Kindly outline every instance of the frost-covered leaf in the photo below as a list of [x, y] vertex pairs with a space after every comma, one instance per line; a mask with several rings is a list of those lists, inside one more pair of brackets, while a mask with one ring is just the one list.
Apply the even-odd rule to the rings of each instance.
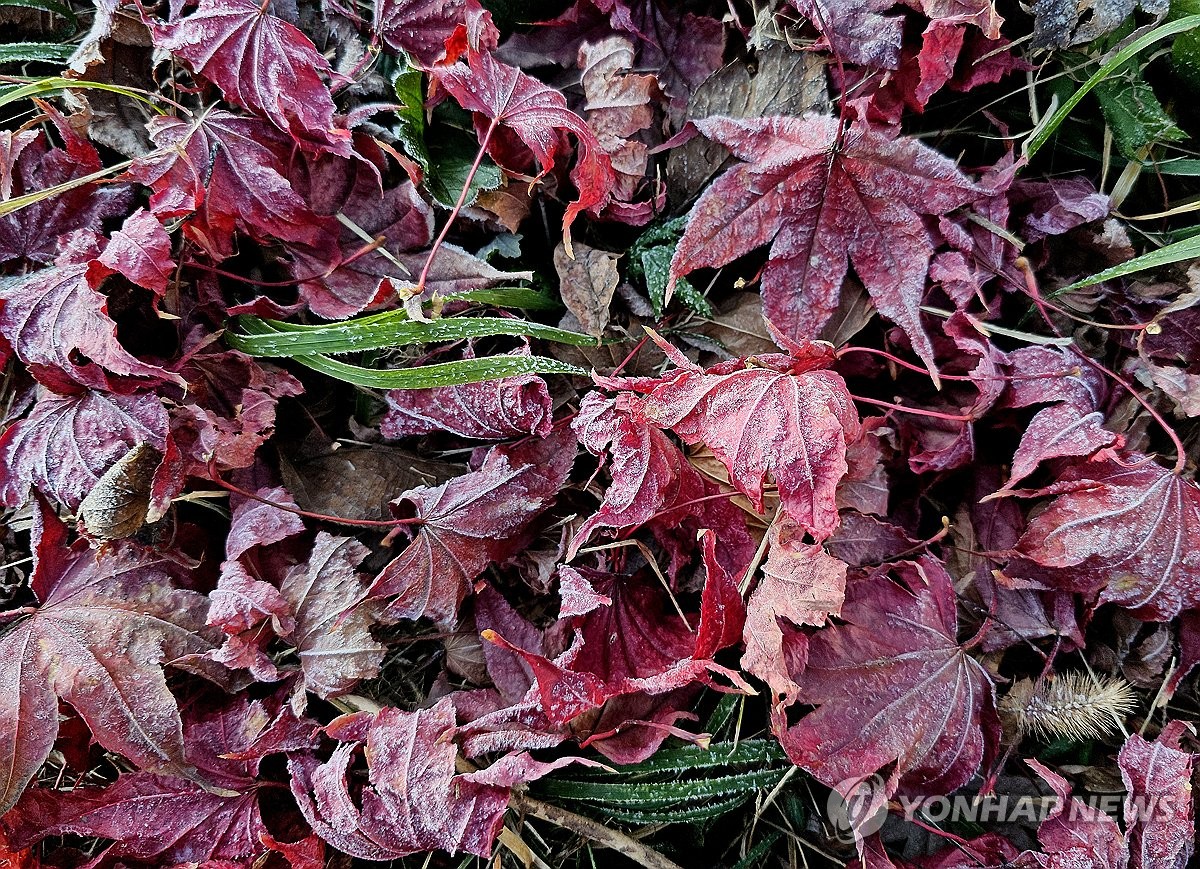
[[1133, 453], [1102, 454], [1093, 460], [1070, 468], [1044, 494], [1059, 494], [1046, 510], [1033, 519], [1015, 549], [1020, 558], [1005, 570], [1013, 575], [1035, 579], [1050, 587], [1091, 595], [1098, 593], [1100, 603], [1113, 602], [1148, 620], [1165, 621], [1200, 603], [1200, 486], [1144, 457]]
[[700, 268], [722, 266], [769, 242], [771, 252], [761, 280], [765, 316], [780, 331], [794, 339], [815, 338], [836, 309], [849, 263], [853, 265], [879, 312], [902, 328], [919, 356], [932, 368], [934, 352], [919, 315], [933, 244], [921, 216], [944, 214], [981, 194], [948, 158], [905, 136], [889, 137], [859, 125], [842, 132], [836, 117], [807, 116], [739, 119], [713, 117], [694, 122], [705, 136], [728, 147], [742, 162], [718, 178], [696, 203], [671, 265], [672, 276], [680, 277]]
[[133, 448], [145, 443], [159, 451], [164, 450], [168, 424], [166, 411], [158, 397], [143, 393], [128, 396], [87, 390], [75, 395], [58, 395], [42, 390], [29, 416], [11, 425], [0, 438], [0, 465], [4, 470], [0, 491], [0, 501], [14, 507], [24, 501], [31, 485], [56, 502], [74, 511], [106, 471]]
[[10, 808], [50, 752], [58, 729], [57, 697], [74, 707], [102, 747], [125, 756], [147, 771], [183, 775], [193, 770], [185, 755], [181, 721], [176, 703], [167, 686], [162, 665], [187, 655], [202, 654], [213, 647], [204, 630], [205, 597], [176, 586], [174, 579], [182, 572], [176, 563], [125, 544], [114, 544], [97, 555], [82, 540], [68, 548], [65, 527], [44, 507], [40, 514], [32, 588], [40, 602], [36, 609], [11, 625], [0, 640], [0, 758], [0, 809]]
[[395, 390], [387, 392], [388, 411], [380, 422], [380, 431], [386, 438], [395, 439], [439, 431], [446, 431], [463, 437], [486, 440], [497, 440], [531, 434], [543, 437], [549, 434], [552, 423], [552, 400], [545, 381], [535, 374], [478, 383], [419, 390]]
[[190, 708], [183, 726], [187, 758], [204, 782], [143, 772], [122, 773], [113, 785], [69, 790], [31, 789], [3, 821], [18, 842], [29, 843], [69, 833], [115, 841], [105, 852], [106, 859], [152, 860], [172, 864], [243, 860], [264, 853], [266, 829], [259, 810], [258, 759], [226, 759], [250, 749], [272, 719], [263, 703], [242, 698], [215, 710]]
[[803, 530], [782, 516], [768, 530], [767, 558], [759, 581], [747, 604], [747, 615], [744, 636], [746, 651], [741, 660], [742, 667], [767, 682], [776, 702], [789, 706], [800, 687], [789, 676], [784, 656], [784, 639], [779, 620], [783, 619], [795, 625], [824, 625], [829, 616], [838, 616], [845, 596], [847, 564], [823, 552], [820, 546], [803, 543]]
[[393, 597], [386, 614], [393, 619], [429, 618], [440, 624], [452, 624], [471, 583], [488, 565], [505, 559], [520, 548], [520, 532], [554, 499], [571, 469], [576, 454], [573, 436], [558, 434], [545, 439], [531, 437], [511, 446], [493, 447], [478, 469], [435, 488], [422, 487], [409, 491], [397, 502], [413, 506], [420, 530], [405, 550], [384, 568], [369, 589], [373, 597]]
[[999, 735], [991, 676], [958, 645], [956, 601], [951, 578], [936, 559], [924, 558], [892, 567], [892, 578], [880, 572], [848, 581], [839, 624], [824, 628], [811, 637], [804, 672], [794, 675], [800, 686], [797, 701], [819, 707], [779, 735], [791, 759], [830, 786], [880, 773], [887, 776], [886, 793], [946, 794], [965, 784], [994, 751]]
[[807, 18], [822, 35], [822, 45], [844, 61], [871, 67], [889, 69], [897, 67], [903, 34], [903, 19], [897, 15], [883, 15], [896, 4], [888, 0], [794, 0], [787, 1]]
[[750, 499], [756, 510], [762, 511], [764, 486], [769, 477], [778, 487], [783, 508], [798, 525], [823, 540], [837, 527], [836, 485], [847, 470], [846, 445], [858, 437], [859, 418], [840, 375], [822, 368], [830, 359], [818, 345], [807, 345], [798, 359], [780, 354], [754, 357], [753, 363], [738, 359], [703, 371], [680, 356], [674, 361], [685, 366], [653, 381], [635, 382], [634, 387], [646, 395], [642, 415], [655, 425], [671, 430], [689, 444], [704, 443], [728, 469], [732, 484]]
[[1197, 755], [1182, 749], [1181, 740], [1190, 728], [1182, 721], [1170, 721], [1153, 743], [1136, 734], [1131, 734], [1118, 755], [1118, 763], [1127, 792], [1124, 811], [1133, 869], [1182, 869], [1189, 865], [1194, 851], [1196, 831], [1192, 787]]
[[294, 567], [283, 580], [280, 591], [294, 615], [295, 628], [288, 637], [297, 650], [306, 688], [324, 699], [343, 693], [357, 681], [377, 674], [386, 649], [371, 636], [370, 629], [377, 621], [381, 605], [378, 601], [365, 602], [366, 586], [357, 573], [357, 566], [369, 553], [365, 546], [350, 538], [340, 538], [321, 532], [317, 536], [307, 562]]
[[382, 0], [374, 6], [373, 28], [388, 47], [406, 53], [426, 68], [444, 62], [454, 62], [467, 47], [477, 51], [494, 48], [498, 35], [487, 14], [477, 0]]
[[334, 104], [323, 75], [330, 75], [330, 65], [302, 31], [269, 12], [269, 5], [251, 0], [201, 0], [193, 13], [154, 28], [156, 46], [185, 61], [193, 71], [215, 83], [229, 101], [266, 117], [298, 143], [348, 154], [349, 133], [333, 127]]
[[576, 138], [578, 154], [570, 176], [577, 189], [577, 198], [568, 204], [563, 224], [564, 240], [569, 242], [569, 228], [580, 212], [591, 209], [599, 210], [609, 198], [614, 181], [612, 166], [592, 131], [580, 117], [568, 109], [563, 95], [517, 69], [500, 62], [489, 53], [468, 52], [469, 66], [460, 62], [436, 71], [436, 80], [461, 106], [477, 115], [476, 126], [482, 140], [488, 136], [487, 129], [502, 128], [511, 132], [527, 146], [534, 156], [542, 174], [549, 172], [562, 148], [558, 130], [569, 132]]
[[324, 764], [304, 757], [289, 760], [292, 793], [309, 824], [325, 841], [346, 854], [369, 860], [389, 860], [426, 850], [466, 851], [486, 858], [501, 827], [508, 802], [508, 788], [477, 783], [455, 771], [457, 748], [451, 738], [455, 725], [454, 704], [446, 697], [431, 708], [408, 713], [388, 706], [365, 722], [366, 733], [361, 735], [370, 779], [357, 805], [348, 790], [347, 773], [357, 742], [343, 742]]

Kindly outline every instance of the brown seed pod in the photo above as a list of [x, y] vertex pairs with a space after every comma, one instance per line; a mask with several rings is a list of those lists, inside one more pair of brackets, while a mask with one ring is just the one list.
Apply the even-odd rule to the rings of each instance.
[[113, 540], [127, 537], [137, 532], [146, 520], [154, 474], [162, 460], [162, 454], [150, 444], [138, 444], [104, 473], [80, 505], [77, 517], [87, 534], [101, 540]]

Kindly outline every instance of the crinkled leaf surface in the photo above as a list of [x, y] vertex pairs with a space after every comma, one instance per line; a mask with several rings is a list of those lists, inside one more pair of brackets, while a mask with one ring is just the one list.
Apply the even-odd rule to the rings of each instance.
[[841, 131], [837, 118], [810, 115], [805, 117], [709, 118], [694, 122], [705, 136], [729, 148], [743, 163], [730, 169], [708, 188], [695, 205], [670, 267], [675, 278], [701, 268], [722, 266], [760, 246], [771, 243], [769, 259], [761, 280], [765, 316], [778, 330], [794, 338], [815, 338], [836, 309], [849, 263], [853, 266], [879, 312], [902, 328], [919, 356], [932, 368], [934, 352], [919, 315], [933, 244], [921, 216], [941, 215], [970, 201], [981, 192], [950, 160], [911, 138], [886, 136], [859, 125]]
[[797, 701], [819, 707], [779, 735], [792, 760], [830, 786], [886, 770], [888, 793], [945, 794], [965, 784], [991, 753], [999, 733], [990, 675], [958, 645], [956, 602], [952, 581], [942, 565], [930, 556], [892, 567], [893, 579], [881, 572], [848, 581], [839, 623], [820, 630], [809, 641], [807, 667], [795, 677], [800, 686]]
[[1183, 721], [1170, 721], [1155, 741], [1151, 742], [1136, 734], [1131, 734], [1118, 755], [1118, 763], [1127, 792], [1124, 814], [1130, 848], [1131, 866], [1135, 869], [1182, 869], [1189, 864], [1194, 850], [1196, 833], [1192, 785], [1197, 755], [1183, 749], [1180, 741], [1189, 728]]
[[0, 466], [4, 471], [0, 489], [0, 501], [14, 507], [24, 500], [31, 486], [71, 510], [75, 510], [104, 473], [135, 446], [146, 443], [161, 451], [165, 446], [168, 424], [167, 413], [158, 397], [144, 393], [124, 395], [85, 390], [79, 394], [61, 395], [43, 392], [29, 416], [11, 425], [0, 437]]
[[57, 697], [72, 705], [87, 723], [95, 739], [106, 749], [123, 755], [148, 771], [183, 774], [192, 767], [185, 756], [180, 714], [167, 685], [162, 665], [185, 655], [201, 654], [213, 648], [204, 630], [205, 597], [175, 586], [178, 565], [127, 544], [115, 544], [98, 555], [81, 542], [68, 549], [63, 526], [46, 510], [38, 543], [32, 586], [41, 603], [34, 612], [10, 626], [0, 641], [0, 754], [1, 758], [0, 807], [9, 808], [49, 753], [58, 730]]
[[1138, 454], [1107, 455], [1069, 469], [1046, 493], [1063, 492], [1031, 522], [1015, 548], [1020, 557], [1007, 571], [1041, 581], [1048, 587], [1092, 594], [1099, 592], [1099, 601], [1116, 603], [1146, 620], [1165, 621], [1200, 602], [1200, 486]]
[[324, 840], [345, 853], [369, 860], [390, 860], [420, 851], [438, 849], [489, 856], [508, 804], [508, 788], [476, 783], [455, 772], [456, 744], [450, 739], [455, 725], [454, 705], [447, 697], [431, 708], [410, 713], [387, 707], [371, 718], [364, 739], [364, 751], [371, 782], [362, 789], [358, 806], [347, 789], [347, 771], [356, 743], [344, 742], [326, 763], [301, 758], [290, 761], [293, 795], [309, 823]]
[[669, 373], [656, 381], [639, 382], [634, 387], [646, 394], [642, 413], [651, 423], [671, 430], [689, 444], [704, 443], [728, 469], [732, 484], [750, 499], [757, 511], [763, 508], [763, 487], [769, 477], [777, 484], [783, 508], [795, 522], [821, 540], [837, 528], [836, 485], [847, 470], [846, 445], [858, 437], [859, 419], [841, 376], [821, 368], [826, 358], [815, 348], [808, 358], [796, 359], [780, 355], [756, 357], [753, 363], [735, 361], [704, 370], [691, 366]]
[[494, 48], [497, 35], [478, 0], [382, 0], [375, 5], [373, 27], [385, 44], [396, 50], [405, 52], [426, 68], [445, 61], [453, 62], [468, 45], [473, 49]]
[[297, 141], [335, 151], [348, 152], [349, 133], [333, 129], [334, 104], [322, 74], [330, 74], [329, 63], [302, 31], [267, 11], [269, 4], [245, 0], [201, 0], [193, 13], [156, 28], [156, 45], [188, 63], [192, 70], [218, 85], [227, 100], [266, 117]]
[[388, 411], [380, 422], [380, 431], [386, 437], [395, 439], [439, 431], [446, 431], [463, 437], [486, 440], [496, 440], [530, 434], [546, 437], [552, 424], [551, 397], [545, 381], [535, 374], [478, 383], [419, 390], [394, 390], [387, 393]]
[[527, 146], [537, 160], [542, 174], [549, 171], [562, 147], [559, 131], [567, 131], [574, 135], [578, 145], [578, 157], [570, 176], [577, 189], [577, 199], [568, 205], [564, 221], [564, 238], [579, 212], [602, 207], [609, 197], [614, 181], [612, 166], [592, 131], [580, 117], [569, 110], [562, 94], [520, 71], [497, 60], [490, 54], [468, 53], [468, 64], [458, 63], [436, 72], [437, 81], [461, 106], [488, 120], [476, 122], [482, 137], [491, 124], [511, 131]]
[[383, 569], [369, 589], [372, 596], [395, 597], [388, 607], [387, 616], [397, 619], [430, 618], [441, 624], [452, 624], [470, 583], [491, 563], [505, 559], [519, 548], [519, 533], [555, 498], [576, 458], [574, 437], [560, 434], [544, 440], [530, 438], [511, 446], [494, 447], [477, 470], [434, 488], [423, 487], [407, 492], [400, 501], [414, 505], [420, 529], [406, 549]]
[[803, 530], [785, 517], [781, 517], [769, 528], [767, 556], [758, 584], [748, 600], [744, 639], [746, 650], [740, 663], [746, 670], [767, 682], [777, 702], [788, 705], [800, 687], [790, 678], [784, 656], [784, 639], [779, 620], [783, 619], [795, 625], [823, 625], [830, 616], [838, 616], [845, 595], [847, 564], [823, 552], [820, 546], [804, 543]]

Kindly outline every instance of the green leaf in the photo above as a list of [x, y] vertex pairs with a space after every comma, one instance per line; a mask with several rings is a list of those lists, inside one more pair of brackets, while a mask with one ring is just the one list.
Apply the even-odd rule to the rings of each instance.
[[[1189, 32], [1178, 35], [1172, 46], [1172, 63], [1176, 74], [1194, 89], [1200, 89], [1200, 32]], [[1169, 20], [1200, 13], [1200, 0], [1175, 0], [1171, 3]]]
[[65, 63], [73, 52], [75, 46], [57, 43], [17, 42], [19, 43], [0, 44], [0, 63], [36, 62]]
[[601, 813], [614, 820], [625, 823], [641, 825], [648, 824], [668, 824], [689, 823], [714, 819], [737, 808], [749, 800], [753, 794], [749, 793], [744, 795], [739, 795], [715, 802], [690, 808], [674, 807], [663, 810], [648, 811], [612, 808], [606, 808]]
[[[657, 318], [662, 316], [665, 302], [666, 288], [670, 277], [669, 268], [675, 249], [686, 225], [686, 217], [681, 217], [650, 227], [635, 241], [630, 251], [628, 272], [631, 279], [644, 285]], [[675, 294], [686, 307], [699, 315], [711, 318], [714, 312], [708, 300], [685, 278], [678, 278], [675, 287]]]
[[1096, 85], [1096, 95], [1106, 119], [1113, 132], [1114, 139], [1121, 154], [1128, 159], [1137, 159], [1137, 152], [1144, 147], [1160, 142], [1186, 140], [1187, 134], [1177, 126], [1158, 100], [1153, 90], [1143, 77], [1140, 67], [1132, 61], [1120, 75], [1108, 79]]
[[333, 354], [425, 343], [501, 335], [534, 337], [580, 346], [594, 346], [597, 340], [589, 336], [518, 319], [479, 317], [448, 318], [424, 322], [412, 321], [401, 311], [324, 325], [309, 326], [272, 321], [264, 321], [275, 331], [271, 333], [255, 332], [247, 326], [256, 318], [243, 316], [234, 319], [232, 329], [226, 333], [228, 341], [234, 348], [255, 356], [288, 357], [316, 354]]
[[394, 86], [397, 98], [402, 107], [396, 111], [397, 119], [394, 131], [408, 155], [418, 162], [427, 174], [430, 169], [430, 157], [425, 140], [424, 79], [422, 71], [404, 63], [396, 76]]
[[534, 289], [518, 287], [500, 287], [496, 288], [483, 289], [447, 296], [446, 299], [472, 301], [497, 307], [531, 310], [561, 310], [563, 306], [559, 300]]
[[1168, 245], [1100, 272], [1055, 291], [1055, 295], [1068, 292], [1080, 288], [1129, 275], [1141, 271], [1200, 257], [1200, 234]]
[[[429, 168], [425, 179], [428, 190], [438, 204], [446, 208], [454, 208], [478, 151], [478, 143], [470, 135], [449, 130], [428, 146]], [[489, 158], [485, 156], [472, 179], [464, 206], [473, 205], [481, 192], [497, 189], [502, 184], [502, 173], [498, 166]]]
[[1159, 26], [1128, 44], [1108, 58], [1088, 80], [1052, 114], [1040, 123], [1023, 145], [1023, 152], [1026, 158], [1032, 158], [1053, 135], [1082, 99], [1101, 82], [1108, 78], [1142, 50], [1169, 37], [1200, 27], [1200, 15], [1189, 15], [1183, 18]]

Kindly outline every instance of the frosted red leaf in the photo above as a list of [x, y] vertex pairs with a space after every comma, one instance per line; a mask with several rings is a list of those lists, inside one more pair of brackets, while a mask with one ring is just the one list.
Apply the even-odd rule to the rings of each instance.
[[207, 861], [240, 861], [265, 853], [263, 838], [267, 831], [259, 810], [258, 756], [245, 760], [225, 759], [248, 748], [272, 719], [263, 704], [242, 698], [214, 711], [190, 709], [183, 726], [187, 758], [201, 781], [142, 772], [122, 773], [113, 785], [69, 790], [31, 789], [3, 821], [20, 842], [33, 843], [50, 836], [71, 834], [115, 840], [103, 853], [107, 860], [154, 860], [163, 864], [200, 863]]
[[1197, 755], [1182, 749], [1181, 740], [1192, 728], [1184, 721], [1169, 721], [1155, 741], [1151, 742], [1136, 734], [1130, 735], [1118, 756], [1118, 763], [1127, 792], [1124, 810], [1132, 869], [1182, 869], [1189, 865], [1194, 851], [1196, 830], [1191, 783], [1194, 775]]
[[841, 375], [822, 369], [828, 358], [816, 344], [807, 359], [797, 359], [779, 354], [723, 363], [706, 370], [691, 365], [680, 355], [675, 362], [688, 365], [657, 380], [633, 383], [635, 388], [646, 393], [642, 413], [653, 424], [673, 431], [688, 444], [704, 443], [729, 470], [732, 485], [749, 498], [756, 510], [762, 511], [764, 486], [769, 478], [778, 486], [782, 507], [798, 525], [823, 540], [837, 527], [836, 486], [848, 468], [846, 457], [847, 444], [859, 437], [859, 418]]
[[118, 272], [132, 282], [151, 291], [157, 296], [161, 296], [175, 276], [177, 266], [172, 257], [172, 246], [170, 237], [158, 219], [143, 209], [139, 209], [126, 219], [121, 229], [114, 232], [101, 254], [95, 261], [92, 268], [92, 280]]
[[438, 63], [453, 62], [468, 48], [477, 51], [495, 48], [498, 34], [488, 14], [476, 0], [383, 0], [375, 5], [373, 27], [385, 44], [395, 50], [405, 52], [423, 66], [431, 67]]
[[328, 62], [303, 32], [268, 11], [269, 4], [245, 0], [202, 0], [191, 14], [154, 27], [156, 47], [184, 60], [194, 72], [218, 85], [227, 100], [266, 117], [299, 144], [345, 154], [349, 154], [349, 132], [333, 128], [334, 104], [324, 77], [332, 74]]
[[348, 790], [347, 773], [357, 742], [343, 742], [324, 764], [304, 757], [289, 760], [292, 793], [309, 824], [325, 841], [342, 852], [367, 860], [388, 860], [427, 850], [463, 851], [487, 857], [502, 824], [508, 801], [508, 788], [477, 783], [455, 772], [456, 744], [450, 739], [455, 727], [454, 705], [445, 697], [431, 708], [409, 713], [388, 707], [364, 722], [366, 734], [361, 734], [370, 780], [356, 805]]
[[161, 451], [167, 436], [167, 414], [160, 399], [153, 395], [141, 393], [126, 396], [89, 390], [62, 396], [42, 390], [28, 417], [14, 423], [0, 435], [0, 466], [4, 471], [0, 485], [0, 502], [14, 507], [23, 502], [31, 485], [56, 502], [74, 511], [105, 471], [137, 445], [148, 444]]
[[468, 52], [468, 65], [460, 62], [435, 71], [436, 80], [462, 107], [477, 114], [476, 127], [481, 139], [488, 137], [487, 129], [501, 127], [512, 132], [533, 154], [543, 175], [550, 171], [562, 147], [561, 131], [571, 132], [577, 143], [577, 159], [570, 176], [577, 189], [577, 199], [568, 204], [563, 225], [564, 239], [569, 245], [569, 229], [578, 214], [586, 210], [598, 210], [608, 201], [615, 180], [611, 164], [591, 129], [579, 116], [569, 110], [562, 94], [520, 71], [497, 60], [489, 53]]
[[933, 348], [919, 317], [926, 275], [934, 247], [921, 216], [946, 214], [982, 193], [948, 158], [905, 136], [890, 137], [859, 124], [842, 130], [836, 117], [808, 116], [741, 119], [714, 117], [694, 122], [705, 136], [729, 148], [742, 162], [719, 177], [697, 201], [671, 263], [671, 275], [677, 278], [698, 269], [722, 266], [770, 242], [770, 255], [761, 279], [765, 317], [780, 331], [792, 338], [815, 338], [836, 309], [848, 266], [852, 264], [878, 311], [904, 330], [919, 357], [933, 369]]
[[545, 381], [535, 374], [478, 383], [418, 390], [391, 390], [386, 395], [388, 411], [380, 422], [380, 431], [384, 437], [393, 439], [444, 431], [463, 437], [486, 440], [497, 440], [531, 434], [543, 437], [549, 434], [552, 423], [552, 400]]
[[359, 680], [377, 675], [386, 649], [371, 636], [370, 629], [377, 621], [383, 605], [378, 601], [365, 601], [366, 586], [357, 571], [357, 566], [369, 553], [365, 546], [350, 538], [336, 537], [321, 531], [317, 536], [307, 562], [295, 566], [283, 580], [280, 591], [295, 617], [295, 630], [286, 637], [297, 650], [305, 688], [324, 699], [343, 693]]
[[89, 277], [90, 263], [96, 251], [76, 247], [63, 254], [56, 265], [0, 286], [0, 334], [8, 340], [16, 354], [38, 381], [56, 392], [69, 393], [84, 387], [120, 392], [131, 392], [140, 385], [153, 385], [179, 379], [158, 366], [144, 362], [131, 354], [118, 340], [116, 322], [108, 315], [108, 298], [96, 289]]
[[796, 700], [818, 708], [778, 734], [791, 759], [830, 787], [879, 772], [886, 775], [885, 793], [947, 794], [966, 783], [991, 754], [1000, 734], [990, 675], [960, 647], [957, 637], [957, 602], [950, 576], [939, 562], [928, 556], [891, 567], [891, 577], [881, 571], [849, 580], [839, 622], [812, 635]]
[[1099, 593], [1099, 603], [1118, 603], [1143, 620], [1168, 621], [1184, 610], [1200, 605], [1200, 486], [1136, 453], [1102, 454], [1095, 459], [1069, 468], [1054, 485], [1034, 494], [1059, 494], [1045, 510], [1032, 519], [1016, 547], [1017, 558], [1005, 572], [1039, 581], [1048, 587], [1092, 595]]
[[575, 457], [574, 437], [558, 433], [546, 439], [528, 438], [516, 444], [492, 448], [478, 469], [435, 488], [423, 487], [409, 491], [398, 502], [413, 505], [420, 528], [413, 542], [379, 574], [369, 590], [372, 597], [393, 597], [386, 614], [393, 619], [429, 618], [440, 624], [452, 626], [459, 606], [469, 590], [469, 585], [489, 564], [504, 560], [520, 547], [520, 532], [553, 501], [570, 471]]
[[213, 648], [204, 628], [205, 597], [174, 585], [181, 568], [170, 561], [127, 544], [114, 543], [97, 555], [82, 540], [68, 548], [65, 528], [45, 506], [37, 514], [35, 569], [31, 585], [41, 604], [9, 629], [0, 641], [0, 770], [0, 810], [10, 807], [51, 751], [58, 728], [58, 697], [75, 707], [99, 744], [151, 772], [186, 774], [192, 766], [185, 756], [181, 721], [175, 700], [168, 689], [162, 665], [187, 655], [201, 654]]
[[316, 244], [337, 233], [332, 218], [317, 216], [292, 187], [286, 176], [294, 145], [288, 137], [263, 120], [238, 116], [215, 107], [188, 120], [172, 117], [155, 117], [147, 127], [158, 149], [135, 161], [127, 176], [151, 187], [150, 210], [160, 218], [191, 215], [184, 232], [213, 257], [222, 258], [233, 255], [233, 234], [239, 230], [258, 240], [276, 239], [299, 244]]

